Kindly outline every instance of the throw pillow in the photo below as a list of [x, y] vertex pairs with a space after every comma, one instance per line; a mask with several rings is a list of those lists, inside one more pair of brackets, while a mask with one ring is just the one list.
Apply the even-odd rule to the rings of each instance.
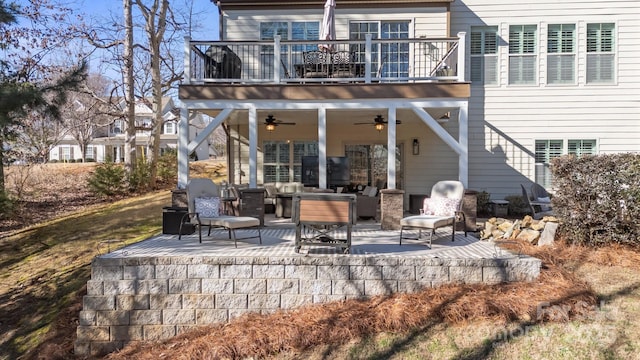
[[540, 205], [541, 211], [547, 211], [551, 210], [550, 201], [551, 203], [550, 197], [541, 197], [536, 199], [538, 202], [542, 202], [549, 203], [549, 205]]
[[196, 213], [198, 213], [201, 218], [208, 218], [219, 217], [220, 213], [220, 197], [199, 197], [195, 199], [195, 209]]
[[433, 198], [425, 198], [423, 202], [423, 203], [422, 215], [435, 215], [434, 211], [435, 207], [435, 199]]
[[430, 205], [431, 210], [435, 216], [455, 216], [455, 212], [458, 210], [461, 200], [459, 199], [454, 199], [443, 197], [436, 197]]
[[367, 195], [370, 197], [375, 197], [377, 194], [377, 187], [371, 186]]
[[378, 193], [378, 189], [376, 187], [372, 186], [367, 186], [362, 191], [362, 195], [367, 196], [375, 197]]
[[278, 192], [278, 191], [277, 187], [273, 184], [265, 184], [264, 187], [267, 193], [267, 196], [270, 197], [275, 197], [275, 196]]

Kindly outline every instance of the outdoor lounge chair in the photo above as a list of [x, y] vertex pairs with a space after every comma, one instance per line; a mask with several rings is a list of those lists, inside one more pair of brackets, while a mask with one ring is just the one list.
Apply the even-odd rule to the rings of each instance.
[[[456, 223], [461, 221], [464, 225], [465, 219], [462, 207], [464, 192], [464, 187], [462, 183], [458, 181], [438, 181], [432, 188], [430, 198], [425, 199], [424, 205], [420, 215], [406, 217], [401, 220], [400, 245], [402, 245], [402, 239], [421, 239], [422, 234], [422, 230], [429, 230], [428, 246], [431, 247], [433, 235], [438, 227], [452, 226], [452, 242], [455, 238]], [[418, 237], [412, 237], [404, 236], [404, 231], [410, 229], [419, 229]], [[465, 228], [465, 236], [467, 236], [466, 226]]]
[[[182, 225], [188, 221], [197, 225], [200, 244], [202, 241], [202, 227], [208, 227], [208, 236], [211, 236], [211, 228], [216, 227], [224, 228], [228, 230], [230, 239], [234, 240], [235, 247], [237, 247], [237, 240], [252, 238], [259, 238], [260, 245], [262, 242], [260, 228], [260, 220], [255, 217], [222, 215], [220, 213], [220, 194], [218, 186], [210, 179], [202, 178], [194, 178], [189, 181], [186, 188], [187, 192], [188, 212], [183, 218], [181, 222], [179, 240], [181, 239], [182, 229]], [[250, 236], [239, 239], [236, 235], [236, 229], [246, 229], [254, 227], [257, 231], [257, 236]]]
[[[522, 195], [524, 201], [528, 205], [533, 218], [537, 220], [541, 219], [546, 216], [552, 216], [554, 215], [553, 211], [550, 207], [550, 202], [544, 201], [540, 201], [532, 199], [529, 195], [524, 185], [520, 184], [521, 185]], [[549, 206], [548, 210], [543, 210], [542, 206]]]

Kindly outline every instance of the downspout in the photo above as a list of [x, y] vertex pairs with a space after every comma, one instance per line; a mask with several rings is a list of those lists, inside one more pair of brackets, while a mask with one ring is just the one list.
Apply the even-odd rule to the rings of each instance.
[[242, 170], [241, 153], [241, 149], [242, 143], [240, 139], [240, 131], [239, 124], [237, 124], [237, 135], [236, 133], [238, 144], [238, 156], [236, 160], [235, 158], [235, 162], [237, 163], [238, 172], [238, 176], [239, 180], [238, 184], [242, 184]]
[[217, 1], [216, 5], [218, 9], [219, 15], [219, 38], [222, 42], [224, 40], [223, 37], [223, 19], [221, 6], [220, 1]]
[[223, 123], [222, 126], [226, 136], [225, 153], [226, 157], [227, 175], [227, 179], [228, 183], [234, 183], [235, 175], [231, 170], [230, 172], [232, 160], [232, 156], [231, 135], [228, 126]]

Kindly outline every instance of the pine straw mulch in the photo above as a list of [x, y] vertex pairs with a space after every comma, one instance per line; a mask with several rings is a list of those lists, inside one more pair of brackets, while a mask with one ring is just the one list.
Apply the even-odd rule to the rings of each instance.
[[[552, 247], [539, 247], [523, 244], [524, 253], [542, 259], [543, 265], [539, 279], [530, 283], [513, 283], [494, 285], [452, 285], [428, 289], [412, 294], [398, 294], [366, 300], [350, 300], [303, 307], [295, 310], [281, 311], [269, 315], [247, 314], [227, 324], [200, 328], [160, 343], [148, 344], [132, 344], [121, 351], [110, 355], [108, 359], [206, 359], [264, 357], [282, 352], [307, 350], [319, 345], [340, 345], [381, 332], [401, 333], [430, 327], [439, 323], [452, 324], [467, 324], [475, 321], [486, 320], [502, 323], [512, 321], [530, 324], [548, 321], [565, 321], [586, 316], [596, 308], [597, 296], [587, 283], [576, 276], [572, 271], [585, 262], [605, 266], [611, 265], [640, 268], [640, 255], [634, 250], [615, 246], [599, 249], [595, 249], [558, 243]], [[546, 311], [540, 316], [536, 313], [539, 305], [547, 303], [552, 311]]]

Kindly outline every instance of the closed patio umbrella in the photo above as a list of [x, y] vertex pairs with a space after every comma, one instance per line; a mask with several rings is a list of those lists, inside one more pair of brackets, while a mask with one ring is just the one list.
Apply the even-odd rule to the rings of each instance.
[[[324, 6], [324, 13], [322, 22], [321, 27], [320, 36], [320, 40], [336, 40], [335, 25], [335, 0], [327, 0]], [[320, 50], [331, 52], [334, 50], [332, 44], [321, 44], [318, 46]]]

